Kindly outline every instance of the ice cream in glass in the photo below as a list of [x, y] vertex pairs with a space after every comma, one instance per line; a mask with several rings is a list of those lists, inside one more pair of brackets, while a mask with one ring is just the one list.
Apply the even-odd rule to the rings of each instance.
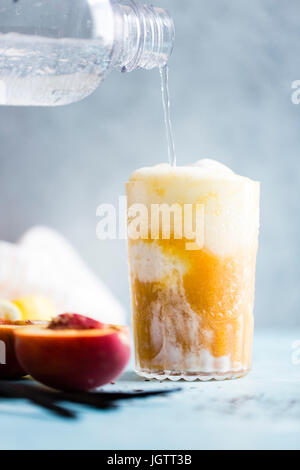
[[132, 174], [127, 185], [128, 217], [128, 240], [136, 372], [146, 378], [200, 380], [235, 378], [243, 376], [251, 369], [252, 357], [253, 317], [255, 273], [259, 222], [259, 183], [238, 175], [225, 166], [213, 160], [202, 160], [190, 166], [174, 167], [166, 164], [139, 169]]

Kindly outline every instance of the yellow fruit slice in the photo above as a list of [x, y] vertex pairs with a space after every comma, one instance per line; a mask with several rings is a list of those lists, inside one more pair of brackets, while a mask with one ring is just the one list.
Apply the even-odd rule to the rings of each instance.
[[20, 298], [13, 301], [14, 305], [19, 308], [21, 312], [22, 320], [41, 321], [47, 321], [57, 314], [54, 304], [48, 298], [36, 295], [32, 295], [34, 296], [29, 296]]
[[22, 314], [20, 310], [17, 305], [16, 306], [13, 302], [7, 301], [9, 300], [0, 299], [0, 319], [3, 319], [7, 321], [11, 321], [13, 322], [22, 320]]

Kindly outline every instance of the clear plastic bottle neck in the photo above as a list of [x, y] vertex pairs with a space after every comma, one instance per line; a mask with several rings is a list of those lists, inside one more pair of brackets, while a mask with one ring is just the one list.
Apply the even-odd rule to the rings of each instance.
[[156, 7], [137, 4], [134, 0], [129, 0], [120, 4], [114, 4], [116, 11], [115, 20], [116, 31], [120, 31], [116, 40], [113, 62], [115, 67], [120, 68], [122, 72], [128, 72], [138, 68], [147, 69], [151, 69], [157, 67], [163, 67], [167, 62], [172, 52], [175, 38], [175, 31], [174, 22], [166, 10]]

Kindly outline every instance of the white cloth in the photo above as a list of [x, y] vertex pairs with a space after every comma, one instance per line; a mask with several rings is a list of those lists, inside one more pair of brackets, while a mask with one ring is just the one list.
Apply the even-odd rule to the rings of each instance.
[[0, 298], [15, 299], [19, 297], [36, 294], [48, 297], [53, 301], [57, 309], [57, 313], [71, 312], [84, 314], [108, 323], [117, 324], [123, 324], [127, 322], [124, 310], [105, 285], [89, 269], [67, 240], [55, 231], [45, 227], [34, 227], [24, 234], [17, 244], [0, 241]]

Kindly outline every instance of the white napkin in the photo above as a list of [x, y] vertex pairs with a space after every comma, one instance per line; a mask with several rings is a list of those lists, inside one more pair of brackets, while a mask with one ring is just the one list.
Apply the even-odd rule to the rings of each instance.
[[126, 323], [125, 311], [101, 280], [96, 277], [89, 269], [67, 240], [55, 231], [45, 227], [34, 227], [24, 234], [17, 244], [0, 241], [0, 298], [15, 299], [19, 297], [38, 294], [48, 297], [53, 301], [57, 309], [57, 313], [71, 312], [84, 314], [108, 323], [117, 324], [122, 324]]

